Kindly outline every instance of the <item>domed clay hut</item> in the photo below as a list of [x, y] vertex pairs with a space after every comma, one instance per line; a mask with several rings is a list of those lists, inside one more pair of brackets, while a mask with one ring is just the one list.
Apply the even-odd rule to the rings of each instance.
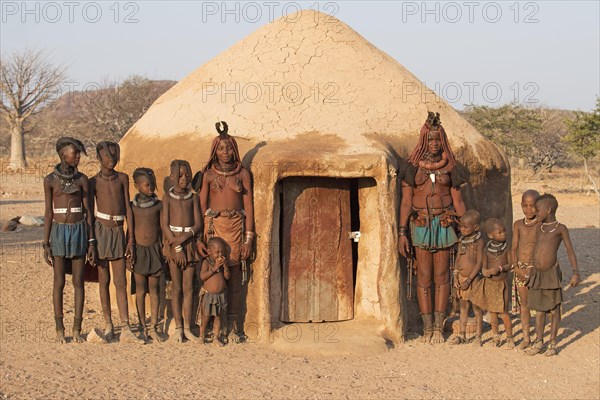
[[[161, 183], [171, 159], [188, 159], [196, 172], [207, 160], [217, 121], [227, 120], [231, 134], [237, 138], [244, 165], [253, 172], [257, 244], [247, 295], [246, 328], [249, 337], [287, 323], [375, 319], [385, 337], [395, 342], [403, 340], [410, 319], [396, 242], [400, 196], [396, 173], [400, 161], [409, 154], [417, 141], [418, 133], [429, 111], [439, 112], [457, 159], [471, 171], [471, 182], [463, 193], [468, 207], [479, 207], [484, 218], [494, 215], [512, 221], [509, 163], [495, 145], [485, 139], [452, 108], [421, 83], [413, 74], [341, 21], [313, 11], [304, 11], [269, 23], [188, 75], [161, 97], [121, 140], [123, 169], [130, 174], [137, 165], [154, 168]], [[351, 232], [361, 232], [357, 243], [351, 237]]]

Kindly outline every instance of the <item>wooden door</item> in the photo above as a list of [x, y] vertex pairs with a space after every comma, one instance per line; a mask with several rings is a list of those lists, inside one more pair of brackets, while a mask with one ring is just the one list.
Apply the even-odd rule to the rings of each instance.
[[283, 299], [281, 320], [289, 322], [312, 322], [348, 320], [353, 318], [354, 287], [353, 278], [352, 245], [348, 235], [351, 230], [350, 187], [350, 180], [344, 179], [305, 177], [293, 177], [282, 180], [283, 199], [282, 204], [282, 289]]

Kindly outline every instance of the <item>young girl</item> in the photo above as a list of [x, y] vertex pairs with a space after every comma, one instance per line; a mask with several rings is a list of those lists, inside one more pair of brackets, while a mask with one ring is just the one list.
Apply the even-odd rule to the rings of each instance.
[[[170, 165], [170, 178], [173, 185], [163, 197], [163, 212], [161, 220], [162, 229], [165, 239], [164, 253], [168, 261], [172, 284], [172, 302], [173, 316], [176, 326], [176, 342], [182, 342], [184, 337], [190, 340], [199, 340], [191, 331], [193, 295], [193, 281], [197, 264], [201, 259], [197, 249], [196, 238], [202, 231], [202, 221], [198, 196], [191, 190], [190, 185], [192, 174], [189, 162], [182, 160], [173, 160]], [[180, 299], [183, 293], [183, 305]], [[200, 244], [201, 249], [205, 248]]]
[[55, 168], [53, 172], [46, 176], [43, 183], [45, 196], [44, 237], [44, 261], [54, 269], [53, 300], [56, 328], [56, 339], [60, 344], [65, 342], [63, 318], [63, 292], [65, 284], [65, 276], [67, 264], [70, 258], [72, 265], [72, 274], [75, 296], [75, 312], [73, 328], [73, 341], [79, 343], [84, 341], [81, 335], [81, 329], [84, 298], [84, 268], [86, 253], [88, 249], [88, 233], [91, 229], [91, 216], [88, 205], [88, 178], [77, 170], [81, 152], [87, 155], [84, 146], [79, 140], [69, 137], [61, 137], [56, 144], [56, 150], [60, 158], [60, 162]]
[[145, 323], [145, 303], [146, 293], [149, 292], [151, 301], [151, 324], [152, 338], [160, 342], [165, 340], [159, 331], [158, 326], [159, 298], [159, 283], [162, 272], [163, 263], [160, 222], [162, 204], [154, 192], [156, 188], [156, 178], [151, 168], [137, 168], [133, 174], [135, 187], [139, 192], [135, 196], [132, 202], [134, 225], [135, 249], [132, 263], [136, 286], [136, 303], [140, 326], [143, 330], [145, 340], [149, 340], [148, 329]]
[[510, 250], [506, 241], [506, 229], [503, 221], [496, 218], [490, 218], [485, 223], [486, 232], [490, 240], [487, 244], [484, 251], [482, 273], [484, 278], [474, 285], [472, 297], [472, 303], [489, 312], [494, 344], [498, 348], [502, 343], [501, 337], [498, 330], [498, 313], [502, 317], [507, 337], [507, 349], [514, 349], [511, 318], [508, 312], [508, 286], [506, 281], [512, 264]]

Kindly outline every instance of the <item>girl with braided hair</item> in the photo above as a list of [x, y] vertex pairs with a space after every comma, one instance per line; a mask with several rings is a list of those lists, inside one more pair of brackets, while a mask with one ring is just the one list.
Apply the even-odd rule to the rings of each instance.
[[172, 302], [173, 318], [176, 325], [176, 342], [183, 342], [184, 337], [190, 340], [198, 341], [198, 337], [191, 332], [193, 296], [193, 282], [197, 265], [201, 260], [199, 251], [205, 252], [205, 248], [201, 241], [202, 223], [199, 200], [197, 195], [190, 187], [192, 176], [191, 168], [188, 162], [184, 160], [173, 160], [170, 165], [170, 180], [173, 185], [163, 197], [163, 211], [161, 219], [161, 225], [165, 241], [163, 249], [164, 254], [168, 261], [172, 284], [171, 300]]

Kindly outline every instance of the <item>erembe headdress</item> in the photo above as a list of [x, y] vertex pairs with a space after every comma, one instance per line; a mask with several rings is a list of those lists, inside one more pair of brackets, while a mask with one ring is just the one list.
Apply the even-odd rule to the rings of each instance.
[[448, 161], [447, 166], [450, 171], [456, 164], [456, 161], [453, 153], [449, 146], [446, 133], [441, 124], [440, 115], [439, 113], [428, 112], [428, 116], [420, 131], [419, 142], [409, 157], [408, 162], [416, 167], [423, 158], [424, 156], [428, 154], [428, 141], [430, 133], [439, 132], [442, 147], [442, 151], [445, 155]]

